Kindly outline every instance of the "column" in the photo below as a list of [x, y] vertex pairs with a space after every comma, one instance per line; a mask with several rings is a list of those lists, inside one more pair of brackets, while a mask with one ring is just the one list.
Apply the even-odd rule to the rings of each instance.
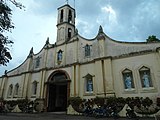
[[80, 90], [80, 85], [79, 74], [80, 70], [79, 69], [79, 65], [76, 65], [75, 78], [75, 80], [76, 92], [75, 91], [76, 96], [79, 96], [80, 92], [79, 94]]
[[20, 79], [22, 79], [22, 83], [20, 84], [24, 84], [22, 86], [22, 97], [24, 98], [29, 96], [30, 88], [31, 87], [30, 84], [31, 79], [30, 81], [31, 77], [31, 75], [32, 74], [28, 73], [21, 76], [24, 77]]
[[6, 87], [6, 83], [8, 79], [6, 76], [2, 78], [2, 82], [0, 88], [1, 86], [0, 93], [0, 97], [4, 98], [5, 96], [3, 95], [7, 92], [4, 92], [8, 89]]
[[70, 90], [70, 94], [71, 98], [73, 96], [75, 96], [75, 90], [76, 86], [75, 85], [74, 73], [75, 69], [74, 71], [74, 66], [72, 66], [71, 69], [71, 79]]
[[99, 60], [100, 61], [96, 61], [95, 64], [95, 73], [96, 77], [95, 75], [96, 90], [97, 95], [104, 96], [104, 89], [103, 85], [104, 87], [103, 82], [103, 78], [102, 65], [101, 61]]
[[46, 71], [43, 71], [42, 74], [41, 79], [42, 77], [41, 81], [40, 92], [40, 98], [44, 98], [44, 85], [46, 77]]
[[113, 81], [112, 70], [112, 63], [110, 62], [112, 62], [110, 58], [105, 60], [104, 61], [104, 75], [105, 85], [106, 93], [114, 93]]

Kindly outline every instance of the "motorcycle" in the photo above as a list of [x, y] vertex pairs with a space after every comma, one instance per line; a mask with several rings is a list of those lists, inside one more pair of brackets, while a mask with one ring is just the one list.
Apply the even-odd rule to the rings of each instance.
[[126, 111], [126, 117], [130, 119], [135, 118], [138, 120], [138, 118], [133, 109], [126, 109], [127, 113]]
[[109, 117], [109, 113], [106, 108], [99, 106], [98, 108], [94, 109], [94, 115], [96, 118], [103, 117]]
[[93, 110], [88, 104], [84, 110], [83, 114], [86, 116], [92, 116], [93, 114]]

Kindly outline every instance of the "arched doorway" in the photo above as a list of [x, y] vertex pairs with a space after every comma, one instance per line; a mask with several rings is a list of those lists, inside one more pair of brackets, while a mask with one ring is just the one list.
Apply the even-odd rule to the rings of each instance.
[[68, 78], [67, 74], [63, 71], [57, 71], [53, 73], [50, 77], [47, 83], [48, 83], [47, 86], [47, 103], [48, 103], [47, 107], [47, 111], [49, 112], [62, 111], [66, 111], [67, 109], [67, 100], [69, 93], [69, 89], [70, 85], [69, 87], [70, 80]]

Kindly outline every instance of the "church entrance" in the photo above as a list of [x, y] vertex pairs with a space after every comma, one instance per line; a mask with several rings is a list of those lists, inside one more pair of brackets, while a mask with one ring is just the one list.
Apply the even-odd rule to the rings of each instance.
[[63, 72], [55, 72], [57, 73], [53, 73], [49, 81], [48, 80], [48, 84], [47, 89], [48, 87], [47, 93], [48, 91], [47, 98], [48, 104], [47, 111], [50, 112], [62, 111], [66, 111], [67, 109], [67, 100], [69, 93], [69, 83], [70, 83], [65, 73]]

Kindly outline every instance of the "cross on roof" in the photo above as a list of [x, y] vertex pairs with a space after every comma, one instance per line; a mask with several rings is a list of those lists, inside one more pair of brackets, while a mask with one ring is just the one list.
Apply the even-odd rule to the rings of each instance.
[[68, 4], [68, 0], [66, 0], [67, 5]]

